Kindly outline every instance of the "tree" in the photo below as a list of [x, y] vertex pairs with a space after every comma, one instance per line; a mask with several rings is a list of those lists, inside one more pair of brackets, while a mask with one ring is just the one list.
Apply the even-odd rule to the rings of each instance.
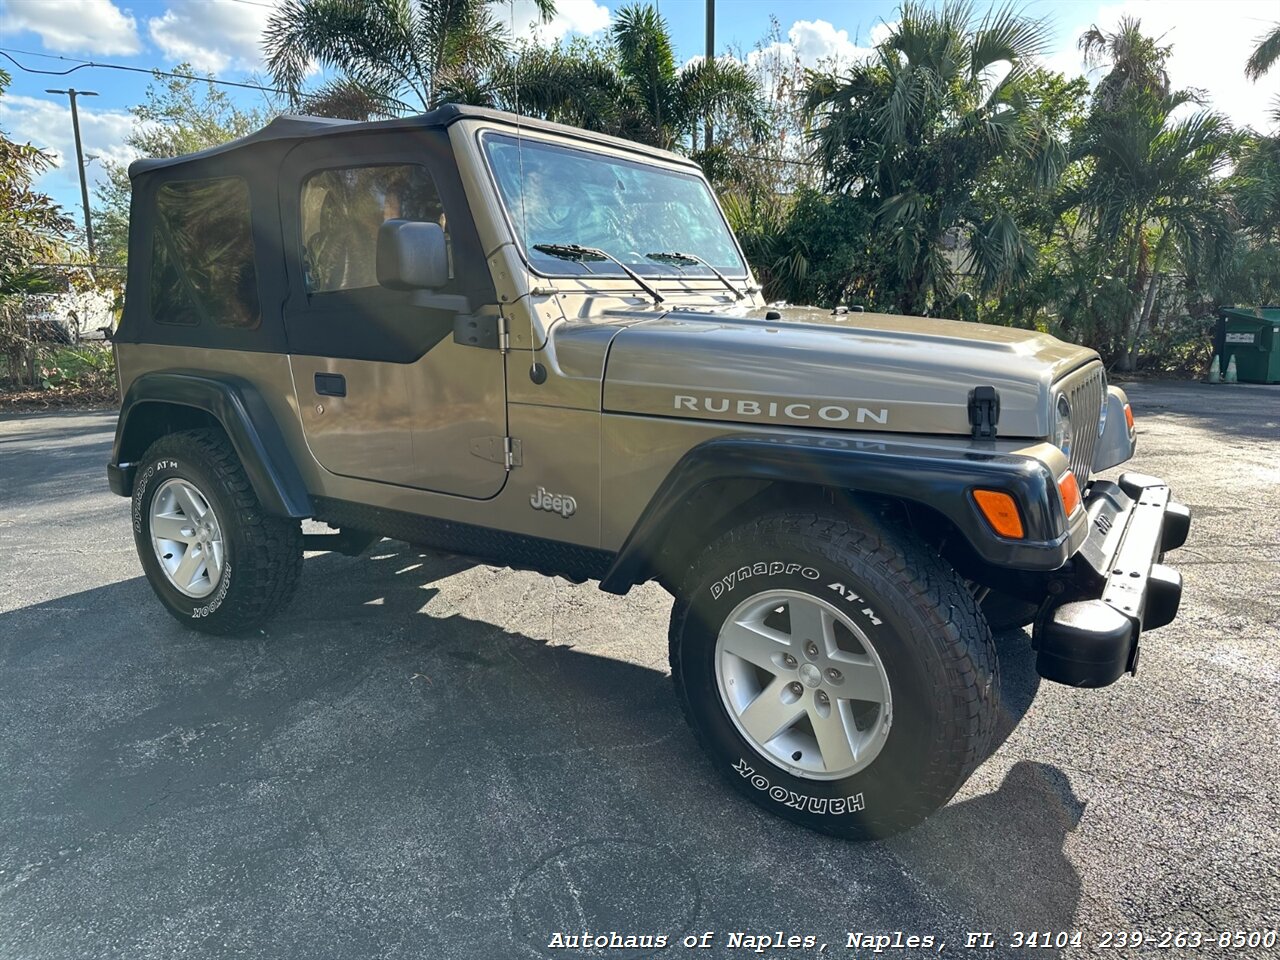
[[1245, 73], [1250, 80], [1256, 81], [1268, 72], [1280, 59], [1280, 22], [1273, 25], [1270, 31], [1258, 38], [1257, 45], [1246, 64]]
[[1159, 45], [1157, 40], [1146, 36], [1141, 31], [1139, 19], [1122, 15], [1115, 32], [1106, 32], [1094, 24], [1080, 36], [1078, 44], [1086, 63], [1091, 66], [1107, 65], [1109, 70], [1099, 82], [1095, 92], [1095, 104], [1105, 110], [1115, 109], [1123, 95], [1139, 90], [1156, 96], [1167, 96], [1170, 92], [1170, 79], [1165, 69], [1172, 47]]
[[[487, 77], [504, 63], [510, 43], [506, 25], [496, 16], [490, 0], [285, 0], [272, 15], [263, 36], [268, 68], [275, 81], [287, 90], [295, 104], [309, 101], [312, 110], [329, 108], [331, 115], [363, 114], [355, 118], [425, 111], [450, 98], [443, 91], [481, 91], [487, 86]], [[337, 72], [337, 77], [317, 91], [307, 95], [302, 86], [314, 63]], [[533, 0], [544, 22], [554, 15], [554, 0]]]
[[[268, 100], [261, 109], [241, 109], [213, 82], [157, 76], [147, 87], [144, 102], [130, 109], [136, 124], [123, 143], [143, 157], [173, 157], [202, 150], [249, 134], [260, 128], [275, 113], [274, 104]], [[106, 160], [104, 164], [108, 180], [95, 190], [98, 203], [94, 210], [98, 259], [103, 264], [123, 265], [127, 257], [128, 215], [131, 191], [126, 164]], [[183, 63], [173, 73], [191, 74], [191, 66]]]
[[[67, 260], [70, 256], [68, 238], [74, 224], [48, 196], [32, 188], [34, 179], [55, 164], [52, 156], [28, 143], [18, 144], [0, 129], [0, 347], [9, 358], [11, 375], [18, 379], [24, 364], [22, 355], [27, 344], [26, 318], [21, 307], [29, 294], [51, 292], [59, 288], [56, 272], [47, 265], [51, 262]], [[10, 83], [10, 74], [0, 69], [0, 99]]]
[[870, 59], [847, 70], [812, 73], [807, 92], [815, 150], [830, 189], [858, 196], [873, 206], [875, 228], [889, 237], [893, 255], [887, 279], [893, 288], [892, 306], [905, 314], [945, 308], [955, 297], [955, 259], [948, 252], [964, 248], [981, 290], [999, 291], [1026, 279], [1036, 254], [1007, 203], [998, 195], [979, 196], [979, 189], [998, 168], [1014, 163], [1027, 171], [1027, 182], [1043, 192], [1056, 181], [1064, 162], [1063, 148], [1047, 126], [1031, 83], [1035, 58], [1046, 50], [1051, 34], [1043, 21], [1026, 19], [1009, 8], [994, 9], [977, 22], [968, 3], [949, 3], [936, 10], [909, 1], [902, 6], [900, 21]]
[[1111, 66], [1095, 90], [1091, 113], [1072, 146], [1072, 158], [1083, 163], [1085, 174], [1065, 195], [1065, 205], [1078, 210], [1080, 236], [1099, 249], [1118, 251], [1111, 264], [1131, 294], [1120, 336], [1120, 366], [1128, 371], [1136, 366], [1139, 346], [1165, 277], [1175, 265], [1208, 279], [1229, 262], [1235, 232], [1234, 213], [1222, 181], [1240, 141], [1223, 115], [1201, 110], [1179, 121], [1172, 116], [1177, 109], [1197, 99], [1191, 91], [1170, 91], [1164, 67], [1171, 50], [1142, 35], [1139, 21], [1125, 18], [1116, 32], [1108, 35], [1094, 27], [1081, 42], [1092, 61]]
[[698, 143], [699, 124], [709, 114], [731, 125], [746, 125], [758, 139], [767, 132], [758, 81], [743, 64], [731, 59], [697, 60], [677, 69], [667, 23], [651, 5], [632, 4], [618, 10], [606, 45], [577, 44], [546, 50], [527, 45], [500, 74], [484, 102], [669, 149], [685, 149], [702, 158], [713, 145]]

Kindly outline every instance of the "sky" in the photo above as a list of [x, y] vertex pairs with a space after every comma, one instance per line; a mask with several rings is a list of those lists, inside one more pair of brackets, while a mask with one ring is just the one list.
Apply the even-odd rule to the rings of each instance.
[[[269, 0], [0, 0], [0, 48], [29, 69], [64, 70], [77, 65], [70, 58], [148, 69], [170, 69], [181, 61], [221, 79], [269, 83], [258, 42], [273, 5]], [[1244, 79], [1242, 68], [1257, 37], [1280, 18], [1278, 0], [1122, 0], [1028, 0], [1018, 6], [1028, 15], [1048, 19], [1056, 39], [1046, 65], [1073, 76], [1085, 72], [1075, 43], [1081, 32], [1094, 23], [1111, 30], [1125, 13], [1140, 18], [1144, 28], [1174, 47], [1169, 69], [1173, 85], [1204, 90], [1211, 107], [1228, 115], [1235, 124], [1269, 129], [1268, 104], [1280, 91], [1280, 68], [1255, 84]], [[12, 138], [48, 149], [58, 157], [58, 166], [41, 178], [38, 185], [79, 219], [81, 211], [68, 97], [45, 92], [48, 88], [94, 90], [99, 96], [80, 100], [79, 114], [91, 185], [102, 178], [101, 159], [133, 160], [123, 142], [133, 124], [128, 108], [142, 99], [149, 75], [87, 66], [63, 77], [27, 73], [0, 55], [0, 64], [14, 79], [0, 103], [0, 127]], [[746, 54], [766, 43], [776, 18], [782, 51], [811, 66], [834, 57], [849, 60], [866, 56], [896, 18], [896, 0], [716, 0], [716, 51]], [[556, 19], [534, 31], [538, 41], [549, 42], [575, 35], [602, 38], [621, 0], [558, 0]], [[704, 0], [653, 0], [670, 26], [678, 61], [684, 62], [705, 52]], [[514, 24], [516, 36], [526, 36], [533, 17], [533, 0], [494, 0], [499, 16]], [[260, 92], [224, 88], [242, 106], [263, 105]]]

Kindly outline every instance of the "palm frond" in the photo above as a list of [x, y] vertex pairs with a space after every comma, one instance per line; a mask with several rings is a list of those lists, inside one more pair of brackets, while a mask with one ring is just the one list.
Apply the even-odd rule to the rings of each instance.
[[1245, 74], [1248, 79], [1255, 81], [1259, 79], [1271, 69], [1280, 59], [1280, 23], [1276, 23], [1269, 32], [1258, 38], [1256, 47], [1246, 63]]

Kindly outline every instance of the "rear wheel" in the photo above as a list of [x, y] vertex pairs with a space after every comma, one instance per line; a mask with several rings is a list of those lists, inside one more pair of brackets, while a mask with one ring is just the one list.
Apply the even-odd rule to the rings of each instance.
[[670, 635], [672, 669], [679, 699], [697, 736], [716, 764], [740, 792], [769, 811], [817, 830], [857, 839], [885, 836], [910, 827], [947, 802], [987, 753], [998, 710], [998, 666], [990, 634], [963, 579], [919, 541], [881, 528], [874, 520], [788, 513], [765, 517], [727, 532], [698, 559], [675, 604]]
[[135, 543], [149, 583], [168, 611], [189, 628], [216, 634], [241, 632], [256, 626], [287, 605], [296, 588], [302, 564], [302, 536], [300, 522], [265, 514], [233, 449], [224, 436], [210, 429], [169, 434], [154, 442], [140, 462], [132, 502]]

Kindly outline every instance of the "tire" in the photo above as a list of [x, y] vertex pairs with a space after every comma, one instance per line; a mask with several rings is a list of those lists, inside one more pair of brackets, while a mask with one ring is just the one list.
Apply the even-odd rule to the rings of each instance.
[[[301, 523], [264, 513], [243, 468], [226, 437], [212, 429], [171, 433], [154, 442], [140, 461], [132, 499], [132, 515], [135, 543], [148, 581], [167, 610], [188, 628], [211, 634], [234, 634], [251, 630], [285, 607], [296, 590], [303, 559]], [[193, 514], [200, 515], [200, 524], [190, 522]], [[211, 509], [213, 520], [200, 510]]]
[[[917, 539], [890, 531], [871, 518], [781, 512], [736, 527], [711, 544], [695, 562], [675, 602], [670, 629], [670, 659], [678, 700], [702, 747], [738, 791], [768, 811], [809, 828], [850, 839], [877, 839], [908, 829], [944, 805], [986, 756], [997, 721], [999, 693], [998, 663], [990, 632], [962, 578]], [[753, 714], [746, 708], [762, 703], [772, 711], [797, 693], [804, 716], [767, 742], [748, 731], [776, 726], [779, 713]], [[815, 610], [824, 611], [824, 651], [813, 657], [799, 635]], [[823, 696], [845, 721], [839, 728], [858, 749], [842, 747], [820, 715]], [[728, 652], [745, 635], [750, 660]], [[761, 626], [768, 634], [764, 650], [754, 648]], [[755, 623], [742, 635], [734, 622]], [[772, 664], [764, 671], [753, 662], [765, 658]], [[817, 686], [809, 663], [822, 675]], [[796, 660], [794, 673], [783, 658]], [[817, 740], [820, 721], [826, 738]]]
[[1031, 624], [1039, 612], [1039, 605], [992, 589], [980, 603], [981, 609], [992, 631], [996, 633], [1020, 629]]

